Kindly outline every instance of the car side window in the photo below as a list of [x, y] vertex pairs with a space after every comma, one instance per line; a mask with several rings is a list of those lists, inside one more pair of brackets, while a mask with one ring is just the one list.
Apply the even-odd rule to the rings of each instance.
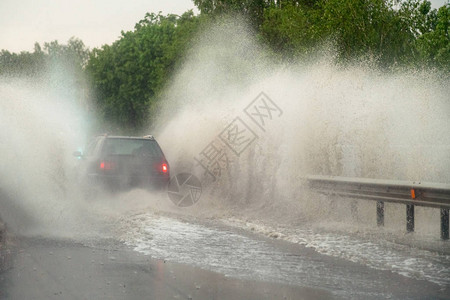
[[98, 155], [98, 153], [100, 153], [102, 147], [106, 140], [106, 139], [102, 137], [98, 137], [95, 141], [92, 155]]
[[95, 147], [97, 144], [98, 139], [94, 139], [96, 140], [91, 141], [86, 148], [85, 155], [88, 156], [93, 156], [95, 148]]

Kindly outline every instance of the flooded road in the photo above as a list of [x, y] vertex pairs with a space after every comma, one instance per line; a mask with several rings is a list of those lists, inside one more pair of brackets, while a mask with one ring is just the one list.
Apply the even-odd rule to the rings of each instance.
[[405, 247], [359, 241], [355, 238], [328, 234], [314, 234], [310, 232], [297, 232], [297, 236], [303, 235], [301, 243], [288, 242], [253, 233], [237, 226], [231, 226], [212, 221], [201, 224], [177, 220], [167, 217], [148, 214], [141, 214], [127, 221], [126, 227], [130, 229], [124, 236], [125, 242], [139, 252], [160, 259], [192, 265], [240, 279], [251, 279], [327, 290], [337, 299], [369, 299], [392, 298], [396, 299], [432, 297], [444, 297], [449, 290], [450, 282], [450, 264], [448, 256], [421, 250]]
[[[7, 299], [426, 299], [448, 299], [450, 295], [448, 281], [448, 258], [435, 253], [433, 257], [416, 257], [418, 250], [411, 249], [409, 260], [409, 273], [422, 269], [422, 275], [410, 276], [399, 255], [407, 255], [407, 250], [382, 248], [379, 244], [379, 255], [383, 250], [398, 270], [381, 270], [373, 267], [369, 257], [366, 263], [352, 261], [348, 258], [321, 253], [310, 244], [294, 243], [256, 233], [222, 221], [210, 220], [196, 222], [185, 217], [165, 216], [149, 212], [120, 217], [116, 231], [123, 233], [115, 239], [107, 238], [93, 238], [77, 241], [62, 239], [16, 237], [12, 267], [0, 275], [0, 299]], [[345, 242], [335, 240], [330, 234], [327, 240], [329, 247], [346, 255]], [[426, 260], [428, 268], [437, 267], [434, 279], [424, 278], [429, 270], [423, 264]], [[355, 251], [364, 251], [365, 245], [355, 245]]]
[[72, 241], [20, 238], [20, 249], [15, 255], [13, 268], [0, 275], [0, 299], [206, 299], [330, 299], [331, 295], [327, 291], [253, 280], [242, 280], [226, 277], [218, 273], [206, 271], [186, 265], [172, 263], [142, 255], [112, 241], [97, 241], [95, 245], [85, 245]]

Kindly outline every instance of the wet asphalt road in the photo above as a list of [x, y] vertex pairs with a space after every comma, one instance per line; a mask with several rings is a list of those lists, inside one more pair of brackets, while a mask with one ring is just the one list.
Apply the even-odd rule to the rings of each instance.
[[304, 256], [333, 273], [353, 273], [356, 281], [375, 282], [382, 287], [376, 294], [370, 293], [364, 294], [365, 287], [361, 287], [361, 293], [353, 293], [346, 291], [334, 291], [304, 286], [301, 281], [296, 285], [232, 278], [184, 264], [174, 263], [141, 254], [114, 240], [100, 240], [81, 243], [69, 241], [33, 238], [16, 238], [13, 245], [12, 267], [0, 274], [0, 299], [7, 299], [341, 299], [345, 298], [360, 299], [378, 298], [397, 299], [450, 299], [449, 289], [444, 290], [438, 286], [429, 282], [411, 279], [388, 271], [380, 271], [358, 264], [318, 254], [315, 251], [280, 241], [265, 241], [291, 255]]
[[229, 278], [216, 273], [180, 264], [169, 263], [163, 260], [158, 260], [142, 255], [114, 242], [110, 243], [103, 241], [102, 244], [88, 246], [72, 242], [41, 239], [19, 239], [12, 268], [0, 275], [0, 299], [7, 299], [256, 299], [329, 299], [332, 295], [326, 291], [287, 285]]

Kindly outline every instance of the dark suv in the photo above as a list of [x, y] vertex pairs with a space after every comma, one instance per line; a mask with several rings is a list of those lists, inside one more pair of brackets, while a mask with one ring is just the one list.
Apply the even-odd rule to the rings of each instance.
[[160, 147], [153, 136], [136, 137], [116, 136], [103, 135], [96, 138], [90, 142], [83, 153], [78, 151], [73, 154], [80, 159], [79, 172], [80, 179], [89, 186], [101, 186], [113, 191], [136, 187], [149, 188], [164, 188], [167, 184], [169, 180], [169, 165]]

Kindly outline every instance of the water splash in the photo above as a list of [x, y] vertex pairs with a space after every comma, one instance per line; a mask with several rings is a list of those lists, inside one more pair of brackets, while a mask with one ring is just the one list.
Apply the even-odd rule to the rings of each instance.
[[[216, 208], [263, 218], [276, 214], [278, 218], [291, 221], [305, 216], [311, 219], [319, 217], [324, 211], [316, 206], [323, 203], [304, 191], [300, 181], [305, 175], [315, 174], [420, 181], [450, 182], [450, 137], [447, 133], [450, 128], [450, 85], [447, 78], [432, 71], [403, 70], [386, 73], [373, 67], [370, 62], [343, 66], [333, 64], [333, 50], [325, 49], [318, 58], [281, 65], [271, 60], [268, 53], [240, 21], [224, 21], [203, 35], [187, 60], [167, 90], [159, 120], [156, 126], [157, 136], [175, 172], [198, 172], [194, 157], [198, 157], [236, 117], [240, 117], [259, 137], [245, 152], [233, 156], [228, 149], [232, 161], [222, 172], [219, 180], [207, 186], [203, 204]], [[257, 127], [242, 110], [261, 92], [266, 93], [284, 112], [278, 120], [274, 118], [264, 131]], [[345, 210], [343, 218], [351, 217]]]
[[73, 217], [74, 205], [72, 194], [74, 193], [73, 177], [71, 177], [75, 161], [71, 153], [85, 141], [87, 129], [85, 113], [79, 87], [69, 79], [70, 75], [66, 74], [64, 78], [55, 79], [50, 77], [32, 79], [0, 78], [0, 138], [2, 142], [0, 146], [0, 173], [1, 179], [0, 188], [2, 201], [0, 215], [7, 223], [10, 229], [18, 232], [39, 230], [42, 226], [55, 229], [70, 224], [69, 218]]

